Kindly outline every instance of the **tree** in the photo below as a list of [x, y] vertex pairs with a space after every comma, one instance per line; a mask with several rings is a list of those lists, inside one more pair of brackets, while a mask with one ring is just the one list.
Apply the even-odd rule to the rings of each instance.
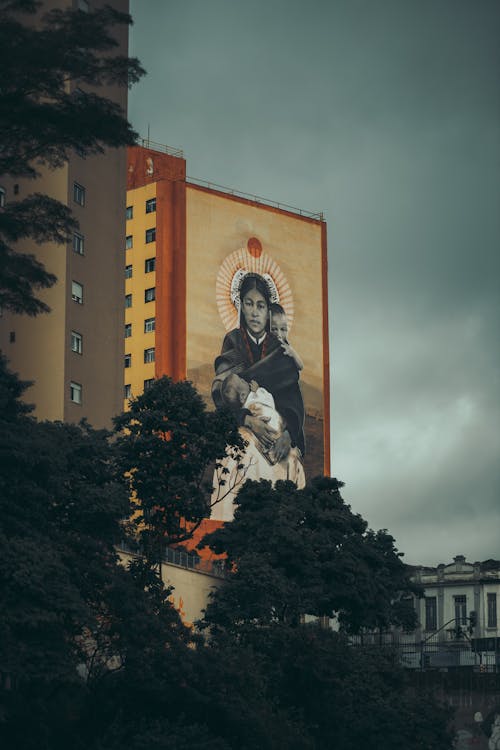
[[117, 443], [122, 469], [127, 477], [145, 555], [152, 563], [159, 565], [165, 545], [177, 544], [190, 538], [203, 519], [210, 515], [211, 469], [225, 454], [228, 445], [236, 456], [243, 445], [234, 419], [229, 411], [218, 410], [209, 412], [200, 396], [189, 381], [175, 382], [165, 376], [155, 381], [149, 389], [130, 403], [130, 409], [115, 419], [115, 427], [119, 434]]
[[[413, 584], [390, 535], [386, 531], [372, 532], [360, 515], [353, 514], [340, 495], [341, 481], [320, 477], [303, 490], [298, 490], [290, 483], [277, 483], [274, 489], [267, 482], [247, 482], [239, 491], [234, 521], [204, 538], [214, 552], [227, 551], [227, 566], [231, 573], [223, 585], [214, 593], [201, 626], [210, 629], [210, 647], [215, 659], [223, 660], [232, 649], [241, 649], [270, 711], [296, 722], [297, 748], [331, 747], [340, 750], [369, 746], [389, 750], [450, 750], [452, 741], [447, 729], [450, 713], [430, 696], [413, 692], [395, 653], [381, 649], [364, 649], [350, 645], [347, 634], [368, 627], [414, 623], [415, 615], [398, 605], [403, 599], [420, 593]], [[343, 632], [322, 628], [318, 622], [304, 623], [304, 614], [338, 616]]]
[[[278, 706], [290, 716], [300, 717], [303, 747], [323, 748], [351, 750], [367, 746], [389, 750], [451, 750], [452, 744], [448, 727], [451, 711], [427, 694], [415, 692], [409, 685], [408, 678], [392, 651], [376, 648], [358, 648], [350, 646], [345, 635], [321, 628], [315, 623], [294, 628], [284, 623], [276, 623], [273, 627], [255, 629], [253, 642], [254, 660], [264, 677], [262, 689], [268, 704]], [[213, 648], [219, 646], [217, 638]], [[224, 652], [221, 647], [220, 659]]]
[[[137, 81], [144, 72], [137, 59], [113, 54], [118, 44], [114, 35], [116, 28], [131, 23], [130, 16], [108, 7], [88, 12], [54, 9], [33, 21], [43, 3], [32, 0], [0, 0], [0, 51], [2, 70], [0, 86], [0, 175], [36, 179], [41, 165], [54, 169], [64, 164], [75, 149], [82, 156], [102, 153], [105, 147], [118, 147], [134, 143], [136, 135], [119, 106], [93, 90], [83, 90], [87, 86], [94, 88], [108, 83], [125, 86]], [[52, 286], [56, 280], [33, 256], [15, 250], [15, 242], [28, 237], [38, 243], [49, 242], [66, 243], [77, 224], [66, 206], [47, 196], [36, 193], [22, 200], [8, 203], [0, 210], [0, 307], [14, 312], [36, 315], [49, 309], [36, 295], [38, 290]]]
[[215, 596], [208, 609], [207, 620], [215, 625], [239, 629], [256, 622], [267, 624], [277, 621], [298, 625], [302, 615], [337, 616], [342, 627], [349, 632], [358, 632], [362, 628], [380, 628], [395, 624], [411, 629], [416, 624], [412, 596], [420, 594], [420, 588], [413, 583], [391, 536], [385, 531], [371, 531], [362, 516], [353, 513], [340, 494], [341, 483], [335, 479], [319, 478], [300, 491], [292, 483], [278, 482], [273, 489], [269, 482], [248, 482], [240, 489], [234, 521], [204, 539], [216, 553], [227, 552], [227, 567], [235, 570], [224, 587]]
[[75, 638], [84, 626], [91, 629], [98, 613], [97, 604], [108, 565], [116, 561], [115, 545], [122, 533], [119, 520], [127, 513], [128, 500], [123, 484], [117, 480], [106, 431], [93, 431], [86, 423], [80, 426], [46, 422], [39, 423], [27, 413], [29, 408], [19, 401], [24, 387], [6, 368], [3, 357], [0, 363], [0, 397], [4, 407], [0, 414], [0, 539], [2, 565], [0, 571], [0, 673], [9, 676], [9, 681], [48, 679], [47, 675], [72, 673], [83, 656]]
[[162, 707], [169, 703], [171, 720], [185, 709], [183, 685], [194, 666], [196, 638], [181, 622], [162, 583], [139, 558], [127, 569], [119, 563], [116, 546], [124, 534], [122, 520], [129, 514], [129, 496], [110, 433], [89, 426], [35, 421], [20, 399], [26, 386], [7, 370], [4, 358], [0, 358], [0, 545], [0, 745], [25, 748], [93, 747], [123, 720], [124, 711], [135, 717], [137, 732], [143, 720], [160, 721]]
[[[127, 569], [118, 563], [115, 545], [124, 531], [121, 519], [127, 514], [129, 493], [123, 474], [124, 456], [132, 461], [134, 442], [138, 451], [135, 464], [146, 477], [148, 461], [153, 476], [166, 458], [173, 480], [162, 506], [175, 516], [172, 533], [183, 533], [179, 513], [186, 506], [193, 516], [205, 507], [197, 495], [203, 439], [223, 446], [233, 427], [220, 416], [209, 417], [189, 383], [159, 382], [147, 409], [144, 400], [125, 423], [132, 431], [116, 439], [85, 424], [38, 423], [20, 400], [24, 387], [0, 359], [0, 552], [0, 744], [30, 750], [42, 747], [52, 750], [117, 750], [125, 746], [132, 749], [311, 750], [318, 747], [354, 748], [370, 739], [372, 747], [442, 750], [447, 749], [443, 710], [425, 698], [409, 694], [400, 668], [390, 655], [351, 649], [344, 636], [301, 624], [296, 616], [249, 618], [263, 588], [249, 578], [238, 530], [247, 494], [257, 511], [260, 487], [262, 504], [279, 512], [290, 486], [284, 485], [274, 493], [266, 484], [245, 486], [236, 518], [232, 556], [257, 592], [227, 586], [236, 608], [232, 621], [225, 609], [210, 640], [183, 626], [166, 589], [147, 561], [137, 557]], [[255, 556], [265, 558], [277, 543], [256, 526]], [[335, 493], [332, 480], [317, 481], [313, 493]], [[297, 581], [304, 575], [298, 568], [289, 590], [290, 603], [297, 598]], [[302, 533], [287, 522], [280, 543]], [[277, 602], [276, 591], [283, 598], [283, 584], [274, 582], [268, 602]], [[307, 520], [311, 533], [320, 517], [317, 508]], [[280, 559], [279, 548], [270, 555], [275, 564]], [[189, 507], [190, 488], [196, 495], [193, 507]], [[243, 614], [245, 628], [233, 620]]]

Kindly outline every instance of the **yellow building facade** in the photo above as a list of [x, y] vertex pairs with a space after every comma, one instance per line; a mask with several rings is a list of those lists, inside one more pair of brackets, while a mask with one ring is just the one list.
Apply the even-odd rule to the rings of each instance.
[[124, 407], [129, 399], [142, 393], [155, 376], [156, 280], [156, 184], [152, 183], [137, 189], [127, 195], [125, 255], [125, 323], [124, 336], [125, 340], [124, 365], [125, 372]]

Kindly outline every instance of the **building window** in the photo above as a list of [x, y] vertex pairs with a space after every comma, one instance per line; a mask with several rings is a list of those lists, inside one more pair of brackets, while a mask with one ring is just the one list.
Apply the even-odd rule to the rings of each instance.
[[75, 331], [71, 331], [71, 350], [76, 353], [82, 354], [83, 346], [83, 342], [82, 335]]
[[71, 381], [70, 386], [70, 399], [73, 403], [78, 404], [82, 404], [82, 385], [78, 383]]
[[145, 302], [155, 301], [155, 287], [153, 287], [145, 290]]
[[487, 593], [487, 628], [497, 628], [497, 597], [496, 593]]
[[124, 399], [130, 400], [132, 397], [131, 384], [126, 384], [124, 387]]
[[437, 629], [437, 601], [436, 597], [425, 597], [425, 629], [428, 631], [433, 631]]
[[82, 206], [86, 205], [85, 204], [85, 188], [81, 185], [75, 182], [74, 181], [73, 188], [73, 198], [74, 202]]
[[83, 304], [83, 285], [76, 281], [72, 281], [72, 300], [79, 304]]
[[151, 213], [156, 212], [156, 198], [157, 197], [146, 200], [145, 207], [146, 214], [147, 213]]
[[130, 323], [126, 324], [125, 323], [124, 333], [124, 337], [127, 338], [131, 337], [132, 335], [132, 324]]
[[132, 265], [129, 265], [125, 266], [125, 279], [129, 279], [132, 278], [132, 273], [133, 267]]
[[156, 239], [156, 228], [151, 228], [146, 230], [145, 235], [145, 242], [148, 243], [154, 242]]
[[153, 317], [151, 318], [145, 319], [144, 324], [144, 333], [154, 332], [155, 330], [155, 318]]
[[156, 348], [152, 347], [144, 350], [144, 363], [151, 363], [155, 361], [155, 349]]
[[16, 335], [15, 331], [10, 331], [9, 334], [9, 342], [11, 343], [15, 343], [16, 339]]
[[467, 625], [467, 614], [466, 595], [458, 595], [454, 597], [454, 601], [455, 615], [456, 625]]
[[83, 255], [84, 253], [84, 236], [77, 232], [73, 232], [73, 251], [78, 254]]
[[126, 249], [131, 249], [133, 246], [133, 237], [132, 235], [128, 235], [127, 237], [126, 235], [126, 240], [125, 245]]
[[155, 379], [153, 378], [148, 379], [144, 380], [144, 391], [146, 391], [152, 387], [155, 381]]
[[132, 306], [132, 294], [126, 294], [125, 297], [125, 308], [131, 308]]
[[4, 188], [2, 187], [0, 187], [0, 208], [3, 208], [5, 205], [5, 200], [6, 192]]
[[145, 273], [147, 273], [155, 271], [155, 264], [156, 258], [153, 257], [145, 260]]
[[129, 354], [125, 354], [124, 359], [124, 368], [130, 368], [132, 364], [132, 357], [131, 353], [127, 353]]
[[133, 206], [127, 206], [126, 209], [126, 220], [131, 220], [133, 217]]

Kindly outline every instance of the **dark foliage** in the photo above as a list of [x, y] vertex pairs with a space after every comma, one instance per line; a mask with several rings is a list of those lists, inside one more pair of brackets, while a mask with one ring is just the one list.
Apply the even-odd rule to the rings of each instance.
[[189, 381], [175, 382], [166, 376], [154, 382], [151, 388], [130, 403], [130, 410], [114, 420], [120, 434], [117, 443], [122, 469], [128, 478], [144, 551], [149, 560], [158, 563], [165, 545], [182, 542], [190, 537], [203, 518], [210, 515], [210, 483], [206, 481], [207, 472], [216, 460], [222, 458], [228, 444], [237, 450], [242, 444], [234, 419], [229, 411], [208, 411], [202, 399]]
[[[347, 750], [367, 746], [389, 750], [449, 750], [452, 745], [447, 727], [450, 714], [433, 697], [412, 691], [394, 653], [380, 649], [364, 650], [350, 645], [346, 632], [357, 632], [360, 628], [414, 623], [414, 614], [400, 604], [407, 596], [417, 594], [391, 536], [384, 531], [372, 532], [360, 515], [354, 515], [340, 496], [341, 483], [333, 479], [319, 478], [303, 491], [288, 483], [278, 483], [273, 491], [268, 482], [248, 483], [240, 490], [234, 521], [204, 539], [217, 553], [227, 549], [230, 577], [214, 594], [202, 625], [211, 631], [210, 649], [222, 659], [231, 649], [244, 651], [252, 672], [260, 674], [260, 690], [270, 711], [287, 717], [287, 729], [294, 721], [296, 747]], [[304, 624], [303, 614], [337, 616], [344, 630], [343, 634], [319, 627], [318, 622]], [[289, 747], [278, 742], [270, 747]]]
[[297, 490], [292, 483], [279, 482], [273, 490], [269, 482], [247, 482], [238, 493], [235, 521], [205, 539], [216, 553], [227, 551], [229, 568], [237, 568], [227, 584], [215, 597], [208, 610], [209, 621], [227, 628], [239, 630], [255, 623], [267, 624], [277, 621], [298, 624], [302, 615], [337, 616], [342, 627], [349, 632], [357, 632], [362, 628], [386, 627], [392, 624], [413, 628], [416, 620], [411, 597], [421, 591], [410, 579], [410, 575], [394, 545], [394, 539], [385, 531], [372, 532], [362, 517], [353, 513], [340, 496], [341, 483], [334, 479], [318, 478], [303, 490]]
[[[121, 520], [128, 512], [128, 488], [122, 472], [124, 457], [132, 461], [135, 444], [138, 471], [145, 474], [148, 458], [154, 473], [161, 472], [163, 459], [170, 469], [147, 486], [152, 510], [163, 480], [169, 489], [161, 509], [177, 518], [171, 527], [153, 517], [154, 529], [183, 534], [178, 515], [185, 506], [194, 524], [203, 503], [197, 497], [205, 449], [217, 453], [234, 428], [224, 415], [208, 416], [190, 385], [161, 381], [119, 426], [132, 431], [117, 441], [85, 424], [37, 423], [19, 400], [25, 387], [0, 362], [0, 461], [3, 469], [0, 479], [0, 745], [25, 750], [123, 750], [312, 750], [325, 747], [348, 750], [366, 745], [387, 750], [447, 750], [450, 746], [445, 727], [447, 714], [429, 698], [408, 692], [403, 672], [390, 654], [352, 649], [343, 635], [300, 624], [297, 614], [319, 594], [324, 607], [331, 605], [324, 586], [332, 580], [323, 570], [327, 541], [315, 524], [330, 518], [327, 507], [337, 509], [351, 558], [367, 532], [343, 510], [336, 481], [319, 479], [308, 493], [313, 507], [297, 525], [300, 494], [284, 483], [273, 493], [268, 486], [253, 484], [243, 490], [237, 518], [218, 540], [226, 539], [237, 570], [215, 601], [227, 605], [212, 609], [214, 633], [208, 641], [184, 626], [169, 600], [169, 592], [148, 561], [138, 557], [126, 568], [118, 562], [115, 546], [124, 530]], [[320, 560], [310, 556], [312, 592], [302, 560], [303, 542], [298, 540], [304, 526]], [[391, 541], [379, 546], [368, 535], [371, 562], [394, 553]], [[266, 616], [264, 605], [276, 609], [278, 598], [289, 614], [279, 618]], [[250, 520], [250, 508], [269, 523], [274, 536]], [[282, 535], [268, 514], [272, 507], [282, 520]], [[250, 546], [255, 560], [251, 576], [245, 549]], [[206, 429], [210, 447], [202, 445], [202, 429]], [[168, 421], [160, 415], [168, 402]], [[189, 505], [190, 490], [195, 492], [195, 504]], [[243, 529], [256, 535], [246, 540]]]

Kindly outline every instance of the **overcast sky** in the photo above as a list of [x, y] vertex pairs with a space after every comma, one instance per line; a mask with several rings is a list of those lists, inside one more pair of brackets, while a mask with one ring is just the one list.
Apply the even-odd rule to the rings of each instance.
[[388, 528], [408, 563], [437, 564], [463, 553], [469, 561], [500, 557], [500, 42], [500, 0], [180, 0], [132, 0], [131, 53], [138, 56], [149, 73], [130, 93], [129, 117], [138, 132], [158, 142], [183, 148], [190, 175], [306, 209], [324, 212], [328, 224], [333, 447], [332, 474], [345, 481], [344, 499], [375, 528]]

